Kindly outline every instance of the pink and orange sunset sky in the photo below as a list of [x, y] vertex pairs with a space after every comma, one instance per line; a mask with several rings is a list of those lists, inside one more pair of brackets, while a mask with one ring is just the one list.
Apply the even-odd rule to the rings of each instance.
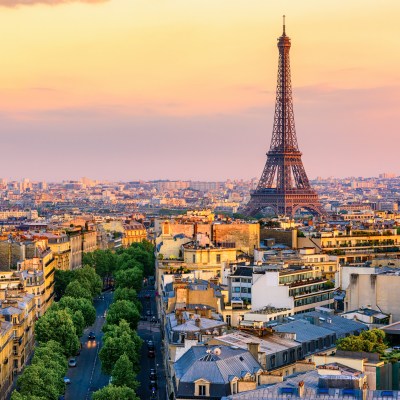
[[400, 174], [398, 157], [400, 116], [400, 0], [352, 0], [342, 1], [294, 0], [0, 0], [1, 71], [0, 76], [0, 132], [1, 142], [0, 177], [57, 180], [87, 176], [94, 179], [126, 180], [145, 179], [180, 179], [213, 180], [260, 177], [271, 140], [278, 56], [276, 41], [282, 30], [282, 14], [286, 14], [287, 33], [292, 39], [291, 60], [294, 107], [298, 139], [306, 170], [310, 178], [318, 176], [376, 176], [384, 171]]

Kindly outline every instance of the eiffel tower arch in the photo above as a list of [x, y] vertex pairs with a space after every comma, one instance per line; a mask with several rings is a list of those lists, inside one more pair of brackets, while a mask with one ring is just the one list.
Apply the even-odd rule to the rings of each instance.
[[294, 118], [291, 81], [289, 50], [291, 46], [290, 38], [285, 33], [285, 20], [283, 26], [283, 33], [278, 40], [279, 58], [274, 121], [270, 148], [267, 154], [267, 160], [257, 187], [251, 194], [251, 198], [243, 212], [248, 215], [254, 215], [266, 208], [271, 208], [278, 215], [294, 216], [295, 212], [302, 208], [309, 210], [313, 215], [321, 215], [325, 214], [315, 190], [311, 187], [301, 159], [301, 153], [298, 146]]

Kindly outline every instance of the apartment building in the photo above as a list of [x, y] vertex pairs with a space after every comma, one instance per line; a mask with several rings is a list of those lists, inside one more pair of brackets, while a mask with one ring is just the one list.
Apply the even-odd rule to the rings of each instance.
[[321, 306], [331, 308], [333, 307], [335, 289], [338, 285], [339, 279], [335, 280], [335, 284], [331, 281], [319, 270], [314, 267], [298, 266], [292, 266], [285, 268], [281, 266], [275, 266], [268, 269], [259, 268], [254, 270], [253, 276], [252, 297], [252, 310], [257, 310], [267, 306], [291, 309], [294, 314], [309, 311]]

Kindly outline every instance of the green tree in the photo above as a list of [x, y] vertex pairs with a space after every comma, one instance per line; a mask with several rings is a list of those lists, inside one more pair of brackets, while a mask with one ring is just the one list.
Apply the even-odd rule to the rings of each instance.
[[136, 395], [133, 389], [126, 386], [119, 387], [113, 385], [109, 385], [93, 393], [93, 400], [140, 400]]
[[70, 315], [75, 327], [76, 333], [78, 337], [82, 336], [85, 326], [85, 320], [83, 315], [81, 311], [80, 310], [74, 311], [68, 308], [64, 308]]
[[91, 301], [85, 298], [76, 298], [68, 296], [63, 296], [57, 304], [60, 309], [68, 308], [74, 311], [81, 311], [83, 315], [85, 323], [85, 327], [92, 325], [96, 319], [96, 311]]
[[47, 368], [42, 364], [35, 364], [26, 367], [22, 375], [19, 377], [17, 382], [19, 389], [21, 395], [29, 396], [29, 400], [34, 396], [41, 397], [50, 400], [57, 400], [59, 395], [64, 390], [64, 384], [55, 371], [49, 368]]
[[53, 340], [60, 344], [64, 354], [67, 356], [75, 355], [79, 347], [79, 341], [76, 333], [76, 329], [73, 321], [68, 311], [66, 310], [48, 310], [36, 323], [35, 328], [36, 338], [39, 343], [45, 343], [51, 340]]
[[103, 340], [103, 345], [99, 353], [99, 357], [101, 361], [102, 365], [102, 369], [105, 374], [110, 375], [115, 364], [122, 354], [126, 353], [126, 354], [133, 365], [134, 371], [137, 372], [140, 370], [139, 364], [140, 360], [139, 354], [136, 350], [135, 345], [130, 334], [125, 331], [122, 335], [115, 337], [105, 337]]
[[120, 287], [125, 287], [132, 288], [138, 291], [141, 289], [143, 280], [143, 272], [138, 268], [133, 268], [131, 269], [123, 270], [116, 272], [115, 279], [117, 288]]
[[42, 362], [46, 365], [50, 365], [51, 362], [55, 362], [58, 366], [54, 366], [58, 371], [59, 376], [63, 377], [67, 371], [68, 367], [66, 358], [59, 344], [53, 340], [48, 341], [48, 342], [40, 344], [36, 346], [34, 356], [32, 360], [32, 364], [34, 364]]
[[45, 397], [40, 396], [24, 395], [19, 392], [16, 390], [15, 389], [12, 393], [11, 400], [47, 400], [47, 398]]
[[133, 370], [133, 365], [128, 356], [124, 352], [120, 357], [115, 364], [111, 374], [112, 378], [112, 384], [115, 386], [126, 386], [136, 391], [139, 385], [139, 383], [135, 380], [136, 376]]
[[100, 277], [96, 272], [94, 268], [88, 265], [86, 265], [79, 269], [74, 270], [75, 274], [76, 274], [76, 278], [82, 285], [87, 287], [90, 291], [93, 298], [101, 292], [103, 285], [102, 281]]
[[153, 275], [154, 271], [154, 261], [152, 256], [153, 255], [144, 250], [144, 249], [137, 246], [130, 246], [127, 250], [128, 254], [135, 260], [141, 264], [142, 264], [143, 268], [143, 272], [145, 276], [152, 275]]
[[119, 260], [117, 271], [125, 270], [134, 268], [138, 268], [139, 270], [143, 271], [143, 264], [132, 258], [131, 257], [128, 253], [124, 253]]
[[143, 342], [137, 333], [136, 330], [132, 330], [128, 322], [124, 320], [121, 320], [118, 325], [114, 324], [105, 324], [103, 327], [103, 331], [105, 334], [103, 339], [104, 341], [110, 338], [116, 338], [120, 337], [125, 334], [129, 335], [132, 341], [132, 343], [136, 353], [139, 354], [142, 346]]
[[138, 323], [140, 319], [140, 314], [134, 303], [127, 300], [118, 300], [111, 305], [108, 311], [106, 320], [107, 324], [118, 324], [122, 320], [127, 321], [130, 325], [131, 329], [136, 329]]
[[142, 305], [137, 296], [137, 293], [135, 289], [134, 289], [123, 287], [119, 288], [117, 288], [114, 293], [114, 301], [123, 300], [127, 300], [135, 304], [136, 308], [140, 311], [142, 310]]
[[103, 278], [111, 276], [115, 272], [116, 268], [116, 262], [117, 256], [110, 250], [96, 250], [93, 252], [83, 254], [83, 258], [82, 263], [85, 265], [89, 265], [95, 268], [96, 272], [99, 276]]
[[83, 284], [79, 281], [75, 279], [68, 284], [65, 291], [65, 296], [67, 296], [75, 298], [84, 298], [90, 300], [92, 299], [92, 295], [89, 289]]
[[71, 281], [75, 279], [75, 276], [74, 271], [67, 271], [56, 269], [55, 272], [55, 279], [54, 277], [55, 285], [55, 294], [58, 299], [59, 299], [64, 295], [66, 288]]
[[369, 331], [364, 331], [358, 336], [352, 335], [342, 339], [338, 340], [337, 345], [337, 350], [351, 351], [362, 352], [360, 351], [368, 352], [383, 353], [387, 347], [384, 341], [385, 339], [385, 335], [384, 331], [377, 329], [373, 329]]

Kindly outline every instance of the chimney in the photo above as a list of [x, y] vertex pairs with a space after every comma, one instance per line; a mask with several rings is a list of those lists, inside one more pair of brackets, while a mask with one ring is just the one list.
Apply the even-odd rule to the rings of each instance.
[[195, 326], [199, 328], [200, 328], [200, 318], [197, 317], [195, 320]]
[[300, 381], [298, 385], [298, 394], [300, 398], [304, 397], [305, 391], [304, 381]]
[[257, 362], [258, 362], [258, 356], [260, 344], [259, 343], [249, 342], [251, 343], [247, 343], [248, 349], [248, 350], [252, 355]]

